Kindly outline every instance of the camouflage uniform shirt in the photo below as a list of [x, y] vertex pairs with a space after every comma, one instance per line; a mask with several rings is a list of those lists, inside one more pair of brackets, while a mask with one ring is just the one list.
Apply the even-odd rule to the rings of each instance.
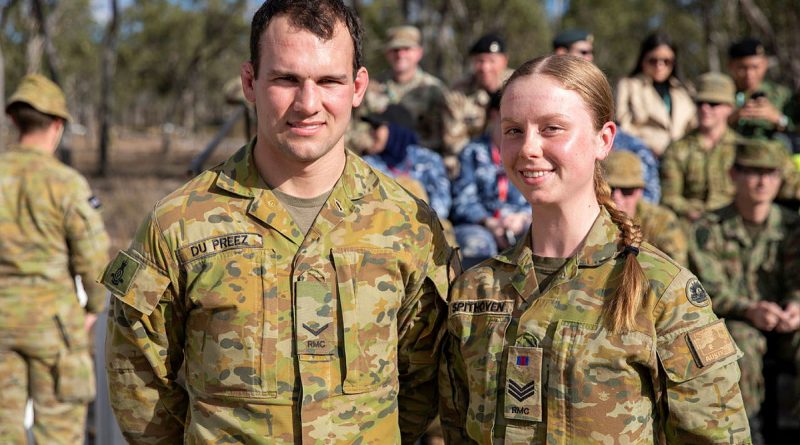
[[[490, 101], [490, 93], [480, 86], [474, 75], [470, 75], [457, 82], [452, 86], [451, 91], [453, 94], [458, 96], [459, 105], [454, 111], [459, 114], [458, 122], [465, 127], [462, 132], [467, 139], [463, 141], [465, 143], [472, 139], [480, 137], [485, 130], [486, 122], [486, 111]], [[502, 75], [502, 84], [513, 74], [513, 69], [506, 68]]]
[[[108, 266], [102, 280], [114, 295], [107, 339], [107, 362], [112, 404], [126, 438], [132, 443], [254, 443], [265, 444], [399, 443], [412, 442], [435, 415], [436, 360], [431, 355], [441, 318], [437, 309], [448, 290], [448, 261], [451, 254], [433, 210], [349, 152], [345, 169], [305, 238], [273, 193], [265, 188], [252, 160], [253, 141], [219, 166], [207, 171], [157, 203], [129, 247]], [[176, 381], [182, 362], [185, 369], [185, 387]]]
[[710, 150], [703, 149], [700, 132], [696, 130], [679, 140], [672, 143], [662, 155], [661, 166], [662, 204], [670, 208], [678, 215], [682, 217], [693, 211], [703, 212], [719, 208], [729, 203], [733, 199], [734, 187], [728, 172], [735, 160], [735, 143], [737, 135], [728, 128], [720, 141]]
[[[390, 72], [385, 72], [369, 84], [364, 100], [358, 110], [360, 115], [383, 112], [390, 104], [399, 104], [407, 109], [415, 123], [415, 131], [420, 139], [420, 145], [431, 149], [445, 156], [456, 154], [457, 144], [452, 139], [460, 140], [461, 137], [451, 136], [453, 115], [447, 100], [447, 89], [441, 80], [419, 68], [413, 78], [405, 84], [401, 84], [393, 80]], [[358, 129], [366, 132], [368, 127], [359, 123]]]
[[749, 430], [738, 386], [737, 350], [724, 325], [713, 313], [707, 295], [693, 275], [645, 243], [638, 256], [649, 284], [631, 330], [617, 335], [605, 330], [602, 318], [603, 301], [614, 291], [624, 260], [618, 249], [618, 230], [604, 209], [575, 257], [570, 258], [542, 293], [536, 280], [529, 235], [511, 249], [467, 271], [454, 283], [449, 306], [445, 358], [440, 374], [443, 430], [450, 443], [516, 444], [626, 443], [631, 444], [750, 443]]
[[[695, 224], [691, 253], [692, 267], [713, 296], [714, 310], [719, 316], [740, 320], [744, 319], [745, 311], [750, 303], [763, 300], [785, 303], [784, 297], [788, 295], [787, 284], [793, 280], [792, 275], [797, 275], [799, 264], [787, 261], [786, 252], [789, 244], [784, 240], [800, 228], [800, 217], [795, 213], [776, 205], [772, 206], [763, 231], [756, 240], [751, 239], [735, 206], [732, 204], [705, 215]], [[794, 301], [800, 302], [800, 296], [795, 296]]]
[[[108, 238], [98, 209], [99, 201], [93, 195], [85, 178], [73, 169], [61, 163], [53, 156], [33, 147], [14, 145], [0, 155], [0, 261], [0, 327], [10, 327], [52, 325], [54, 316], [68, 317], [81, 313], [73, 276], [80, 275], [88, 298], [85, 311], [97, 314], [104, 310], [106, 303], [105, 289], [94, 281], [107, 262]], [[82, 319], [63, 321], [80, 325], [76, 333], [82, 332]]]
[[425, 190], [428, 196], [430, 206], [434, 209], [439, 217], [444, 219], [448, 218], [452, 201], [450, 184], [442, 157], [438, 154], [424, 147], [410, 144], [407, 148], [407, 154], [405, 158], [400, 164], [390, 167], [383, 158], [378, 155], [368, 155], [362, 156], [367, 163], [392, 177], [405, 175], [419, 182]]
[[688, 265], [688, 244], [686, 236], [681, 229], [676, 215], [667, 208], [649, 203], [641, 200], [637, 205], [636, 210], [636, 218], [639, 222], [644, 238], [684, 267]]

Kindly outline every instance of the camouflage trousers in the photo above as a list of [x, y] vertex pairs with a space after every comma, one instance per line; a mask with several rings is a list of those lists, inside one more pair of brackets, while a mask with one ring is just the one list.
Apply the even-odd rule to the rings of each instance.
[[[793, 363], [798, 371], [800, 371], [800, 333], [789, 334], [765, 333], [759, 330], [748, 323], [740, 321], [725, 321], [733, 338], [744, 354], [739, 361], [741, 372], [740, 387], [746, 411], [749, 417], [754, 417], [759, 413], [765, 396], [765, 382], [763, 372], [763, 358], [768, 355], [781, 362]], [[800, 379], [795, 384], [795, 393], [800, 395]]]
[[26, 444], [26, 434], [23, 423], [26, 405], [29, 398], [33, 400], [34, 420], [32, 431], [37, 444], [62, 444], [83, 445], [88, 400], [94, 397], [94, 379], [91, 361], [85, 341], [81, 350], [70, 352], [64, 345], [62, 333], [54, 321], [52, 326], [41, 329], [8, 329], [0, 327], [0, 395], [0, 444]]

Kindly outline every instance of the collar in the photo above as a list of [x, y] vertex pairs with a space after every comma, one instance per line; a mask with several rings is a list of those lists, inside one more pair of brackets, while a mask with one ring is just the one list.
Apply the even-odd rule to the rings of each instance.
[[[579, 268], [596, 267], [610, 260], [621, 251], [619, 247], [619, 230], [605, 207], [601, 207], [601, 211], [575, 256], [568, 260], [565, 269], [569, 278], [573, 277], [577, 272]], [[512, 249], [493, 257], [499, 262], [516, 267], [517, 271], [512, 280], [512, 284], [523, 297], [529, 296], [537, 285], [535, 279], [529, 279], [533, 274], [533, 266], [531, 244], [532, 235], [530, 230], [523, 236]]]
[[46, 156], [53, 156], [49, 153], [48, 153], [39, 147], [38, 146], [15, 143], [8, 146], [7, 151], [22, 151], [28, 153], [36, 154]]
[[[749, 245], [753, 242], [745, 228], [743, 219], [736, 209], [735, 204], [731, 203], [717, 212], [720, 222], [721, 229], [725, 237], [731, 239], [736, 239], [744, 245]], [[784, 239], [786, 234], [783, 225], [783, 216], [778, 206], [773, 204], [770, 208], [761, 237], [770, 241], [780, 241]]]

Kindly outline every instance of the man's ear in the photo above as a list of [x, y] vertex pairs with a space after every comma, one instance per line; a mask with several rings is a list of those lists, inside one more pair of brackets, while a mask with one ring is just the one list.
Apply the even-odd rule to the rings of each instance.
[[241, 64], [240, 75], [243, 93], [247, 101], [254, 104], [256, 99], [255, 90], [255, 86], [256, 76], [254, 67], [252, 62], [248, 61]]
[[352, 106], [354, 108], [358, 107], [361, 103], [366, 92], [369, 82], [369, 75], [367, 69], [364, 67], [360, 67], [357, 71], [354, 80], [354, 92]]

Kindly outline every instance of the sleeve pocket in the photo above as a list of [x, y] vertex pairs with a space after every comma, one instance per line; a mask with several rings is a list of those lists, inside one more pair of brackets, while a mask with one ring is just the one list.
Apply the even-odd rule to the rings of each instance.
[[743, 355], [732, 339], [724, 324], [724, 320], [720, 319], [701, 327], [668, 335], [658, 339], [657, 351], [658, 358], [670, 382], [681, 383], [688, 381], [736, 361]]
[[136, 259], [124, 251], [120, 251], [116, 258], [109, 264], [104, 272], [100, 281], [122, 302], [147, 316], [151, 314], [160, 300], [163, 293], [169, 284], [171, 279], [155, 269]]

